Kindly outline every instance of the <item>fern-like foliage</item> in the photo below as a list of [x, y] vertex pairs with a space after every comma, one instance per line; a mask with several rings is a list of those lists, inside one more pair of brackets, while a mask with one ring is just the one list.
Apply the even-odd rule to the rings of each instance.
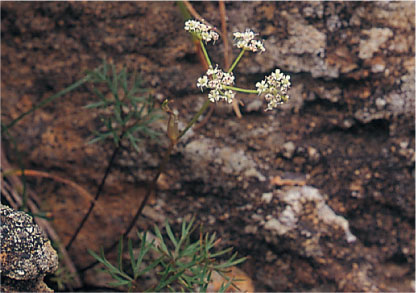
[[[109, 286], [125, 286], [129, 291], [143, 289], [138, 287], [138, 281], [140, 277], [152, 270], [155, 270], [158, 280], [158, 284], [147, 289], [148, 292], [173, 291], [187, 291], [192, 292], [197, 289], [201, 292], [206, 292], [213, 271], [217, 272], [224, 277], [227, 282], [222, 284], [221, 291], [225, 291], [235, 281], [225, 276], [224, 273], [229, 268], [243, 262], [247, 258], [237, 258], [237, 253], [235, 253], [225, 261], [219, 262], [218, 257], [222, 256], [232, 251], [232, 248], [225, 249], [215, 252], [212, 251], [219, 242], [216, 238], [215, 232], [212, 234], [200, 232], [199, 240], [191, 241], [191, 234], [195, 229], [194, 218], [188, 224], [185, 220], [182, 224], [180, 235], [176, 236], [175, 235], [167, 220], [165, 224], [165, 229], [167, 237], [162, 235], [161, 231], [156, 225], [154, 228], [156, 238], [152, 241], [148, 241], [147, 237], [147, 233], [139, 234], [140, 243], [138, 255], [136, 257], [131, 239], [128, 240], [128, 247], [130, 268], [125, 269], [123, 266], [123, 242], [121, 238], [118, 248], [118, 263], [115, 265], [109, 262], [105, 257], [102, 249], [100, 255], [90, 250], [89, 253], [98, 261], [104, 265], [104, 270], [111, 275], [114, 280]], [[148, 254], [151, 260], [143, 261]], [[154, 252], [149, 254], [150, 250]]]
[[94, 131], [95, 137], [88, 142], [93, 143], [109, 138], [112, 138], [117, 147], [123, 138], [127, 138], [135, 149], [139, 150], [139, 143], [144, 136], [153, 139], [161, 134], [150, 128], [150, 124], [155, 121], [162, 118], [162, 113], [155, 108], [154, 99], [142, 85], [142, 81], [137, 74], [129, 74], [125, 68], [118, 72], [113, 64], [110, 65], [104, 62], [98, 69], [88, 72], [89, 82], [93, 83], [92, 91], [99, 100], [84, 107], [88, 109], [102, 109], [100, 118], [103, 124], [100, 131]]

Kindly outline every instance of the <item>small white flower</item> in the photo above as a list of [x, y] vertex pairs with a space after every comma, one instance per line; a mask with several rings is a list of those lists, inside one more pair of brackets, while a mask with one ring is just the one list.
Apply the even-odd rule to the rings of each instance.
[[224, 92], [224, 98], [227, 102], [228, 103], [232, 103], [233, 100], [235, 96], [235, 92], [231, 90], [228, 90]]
[[235, 39], [235, 45], [239, 48], [250, 51], [254, 52], [258, 52], [258, 51], [262, 52], [266, 51], [262, 41], [256, 40], [254, 40], [256, 34], [252, 31], [248, 29], [243, 33], [239, 32], [236, 32], [233, 34]]
[[219, 34], [213, 31], [211, 31], [211, 37], [214, 42], [215, 43], [219, 38]]
[[201, 37], [201, 38], [207, 42], [211, 41], [212, 40], [211, 35], [209, 32], [204, 31], [200, 33]]
[[218, 71], [217, 67], [219, 66], [217, 64], [215, 69], [211, 66], [210, 65], [206, 73], [208, 76], [215, 75], [216, 75], [217, 71]]
[[214, 80], [210, 80], [208, 83], [208, 88], [220, 90], [218, 89], [221, 89], [221, 84], [220, 80], [216, 79], [212, 79]]
[[185, 22], [185, 26], [184, 29], [195, 35], [206, 42], [208, 42], [212, 40], [216, 41], [219, 37], [218, 33], [212, 30], [212, 27], [198, 21], [194, 20], [189, 20]]
[[198, 22], [194, 20], [189, 20], [185, 22], [185, 30], [192, 32], [196, 31], [197, 30], [199, 26], [199, 22]]
[[256, 84], [257, 90], [259, 95], [267, 91], [268, 89], [268, 85], [266, 81], [267, 80], [262, 80], [261, 82], [257, 82]]
[[203, 75], [205, 76], [198, 78], [197, 84], [198, 85], [196, 86], [201, 88], [202, 91], [205, 86], [206, 88], [208, 84], [208, 80], [207, 76]]
[[234, 80], [235, 78], [233, 74], [231, 73], [224, 73], [224, 75], [222, 79], [222, 83], [229, 86], [233, 84], [234, 84]]
[[197, 86], [201, 88], [201, 90], [206, 87], [211, 90], [208, 95], [208, 99], [212, 102], [217, 102], [221, 100], [225, 100], [226, 102], [231, 103], [235, 96], [235, 92], [232, 90], [225, 90], [226, 86], [233, 86], [235, 77], [232, 73], [227, 73], [218, 68], [217, 64], [214, 69], [213, 65], [209, 67], [205, 75], [199, 78], [197, 82]]
[[257, 91], [259, 95], [264, 93], [265, 95], [264, 97], [268, 104], [266, 111], [271, 110], [289, 99], [287, 92], [290, 87], [290, 75], [286, 75], [282, 74], [278, 68], [272, 74], [266, 77], [263, 81], [256, 83]]
[[211, 90], [209, 94], [208, 93], [208, 98], [211, 102], [215, 102], [219, 101], [220, 97], [220, 94], [218, 90]]

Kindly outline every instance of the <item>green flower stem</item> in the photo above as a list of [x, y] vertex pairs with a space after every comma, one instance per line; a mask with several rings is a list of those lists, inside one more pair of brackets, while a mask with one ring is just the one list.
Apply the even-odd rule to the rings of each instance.
[[232, 65], [228, 71], [228, 73], [231, 73], [237, 65], [240, 60], [242, 57], [245, 51], [245, 49], [242, 49], [240, 53], [237, 57]]
[[202, 39], [200, 39], [200, 45], [201, 47], [207, 62], [209, 66], [212, 66], [212, 64], [209, 58], [208, 54], [204, 45], [202, 41]]
[[207, 99], [203, 105], [200, 109], [194, 116], [192, 119], [187, 125], [183, 131], [179, 134], [178, 139], [178, 140], [194, 125], [197, 120], [203, 113], [208, 107], [210, 105], [210, 101]]
[[224, 86], [224, 89], [227, 89], [236, 91], [245, 93], [254, 94], [258, 94], [258, 91], [256, 90], [245, 89], [236, 87], [228, 86]]

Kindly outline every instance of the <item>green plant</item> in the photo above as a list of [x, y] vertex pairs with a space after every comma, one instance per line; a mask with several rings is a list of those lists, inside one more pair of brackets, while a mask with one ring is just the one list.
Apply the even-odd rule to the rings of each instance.
[[99, 101], [90, 104], [84, 107], [90, 109], [99, 109], [102, 113], [100, 117], [104, 127], [104, 131], [94, 131], [95, 137], [88, 143], [93, 143], [110, 138], [114, 141], [115, 147], [109, 161], [100, 184], [87, 212], [76, 229], [65, 248], [69, 249], [88, 219], [103, 189], [105, 182], [114, 162], [116, 156], [122, 146], [122, 142], [126, 137], [134, 148], [139, 151], [138, 144], [144, 136], [151, 139], [155, 138], [160, 134], [150, 128], [150, 124], [163, 117], [159, 111], [155, 108], [154, 99], [150, 94], [146, 96], [147, 90], [143, 88], [141, 79], [135, 74], [130, 76], [125, 68], [118, 72], [114, 64], [110, 65], [103, 61], [102, 66], [93, 71], [88, 72], [87, 76], [89, 81], [93, 84], [92, 92], [98, 97]]
[[[287, 101], [289, 97], [287, 93], [291, 85], [289, 75], [285, 75], [277, 69], [260, 82], [256, 83], [256, 89], [245, 89], [234, 86], [235, 77], [232, 72], [246, 52], [262, 53], [266, 50], [262, 41], [254, 39], [257, 34], [248, 29], [244, 32], [236, 32], [233, 34], [235, 39], [235, 46], [241, 50], [228, 70], [225, 72], [218, 67], [218, 65], [213, 66], [207, 52], [204, 42], [217, 41], [220, 35], [211, 26], [195, 20], [186, 20], [184, 29], [189, 32], [193, 37], [198, 40], [206, 61], [209, 67], [205, 74], [197, 80], [196, 84], [201, 90], [208, 89], [209, 93], [207, 98], [199, 110], [187, 124], [183, 130], [178, 130], [178, 117], [169, 107], [169, 101], [165, 100], [162, 107], [169, 116], [167, 127], [167, 134], [170, 140], [170, 144], [165, 153], [157, 172], [148, 186], [145, 196], [132, 219], [123, 234], [125, 238], [134, 226], [149, 198], [156, 190], [156, 183], [161, 173], [164, 172], [172, 151], [177, 143], [194, 124], [205, 111], [211, 103], [215, 103], [223, 100], [229, 103], [233, 101], [237, 92], [241, 92], [251, 94], [263, 95], [268, 104], [266, 111], [276, 108], [281, 104]], [[117, 242], [115, 242], [104, 251], [108, 252], [117, 246]], [[93, 263], [83, 269], [83, 271], [92, 267], [97, 263]]]
[[49, 279], [51, 282], [55, 283], [59, 291], [64, 291], [66, 288], [71, 287], [74, 278], [73, 276], [65, 266], [60, 266], [58, 269]]
[[[209, 67], [205, 74], [197, 80], [197, 85], [201, 90], [208, 89], [209, 93], [207, 98], [199, 110], [187, 124], [183, 130], [179, 131], [177, 122], [178, 118], [168, 106], [169, 102], [166, 100], [161, 107], [169, 114], [169, 118], [167, 128], [167, 133], [170, 140], [170, 144], [165, 154], [157, 172], [150, 185], [141, 204], [138, 209], [123, 235], [126, 236], [133, 227], [141, 213], [150, 195], [154, 192], [157, 179], [163, 171], [169, 160], [172, 151], [174, 147], [187, 131], [195, 124], [199, 117], [203, 114], [210, 104], [223, 100], [229, 103], [232, 102], [237, 92], [241, 92], [251, 94], [263, 95], [268, 104], [266, 111], [274, 109], [289, 99], [287, 92], [290, 87], [290, 76], [282, 73], [277, 69], [260, 82], [256, 83], [256, 89], [245, 89], [233, 86], [235, 78], [232, 72], [247, 51], [256, 52], [260, 53], [266, 51], [262, 41], [255, 40], [256, 34], [250, 30], [243, 33], [239, 32], [234, 33], [235, 41], [235, 46], [242, 49], [226, 73], [217, 67], [213, 67], [204, 44], [204, 42], [216, 41], [219, 37], [218, 33], [210, 26], [195, 20], [186, 20], [184, 29], [191, 33], [192, 37], [198, 39], [206, 61]], [[116, 246], [118, 242], [114, 242], [106, 251], [110, 250]]]
[[[95, 137], [88, 143], [94, 143], [110, 137], [114, 140], [115, 145], [118, 146], [121, 140], [126, 137], [134, 148], [139, 151], [138, 144], [144, 136], [153, 139], [161, 134], [148, 127], [151, 123], [163, 117], [155, 108], [154, 99], [151, 95], [145, 96], [148, 90], [142, 87], [142, 81], [138, 75], [134, 74], [129, 76], [125, 67], [118, 73], [114, 64], [110, 65], [104, 62], [102, 66], [96, 70], [88, 73], [90, 77], [90, 82], [94, 85], [92, 90], [99, 100], [84, 107], [90, 109], [101, 109], [107, 114], [101, 114], [100, 118], [105, 129], [104, 131], [94, 131]], [[104, 87], [104, 91], [99, 89]]]
[[[223, 275], [227, 268], [243, 262], [245, 258], [237, 258], [237, 253], [234, 254], [224, 262], [219, 263], [217, 258], [231, 252], [232, 248], [227, 249], [216, 252], [211, 251], [219, 243], [214, 232], [211, 236], [208, 232], [204, 235], [200, 231], [200, 238], [194, 241], [191, 240], [191, 234], [195, 231], [194, 218], [188, 224], [185, 220], [182, 224], [180, 236], [175, 236], [168, 222], [165, 223], [165, 229], [168, 239], [162, 235], [162, 233], [158, 227], [154, 226], [156, 239], [151, 241], [147, 241], [147, 233], [138, 234], [140, 241], [140, 248], [136, 257], [131, 239], [128, 240], [128, 251], [130, 268], [123, 267], [123, 242], [121, 238], [118, 247], [118, 258], [117, 265], [114, 265], [107, 260], [102, 249], [99, 255], [89, 249], [89, 253], [99, 262], [104, 265], [104, 269], [115, 281], [108, 284], [111, 286], [120, 286], [127, 287], [129, 291], [143, 289], [139, 287], [139, 278], [152, 270], [158, 270], [158, 284], [146, 290], [159, 292], [167, 289], [173, 291], [194, 291], [198, 288], [202, 292], [206, 292], [211, 276], [211, 272], [216, 271], [229, 281], [222, 285], [223, 291], [235, 281], [230, 279]], [[145, 260], [151, 250], [155, 253], [156, 257], [153, 257], [148, 264], [145, 264]]]
[[[102, 127], [94, 132], [94, 136], [88, 143], [93, 143], [110, 139], [116, 144], [103, 176], [87, 212], [66, 246], [69, 249], [90, 215], [103, 189], [116, 157], [126, 139], [135, 150], [139, 150], [139, 143], [144, 138], [155, 138], [158, 134], [149, 127], [151, 123], [162, 117], [155, 107], [153, 98], [142, 88], [141, 81], [136, 75], [130, 76], [125, 68], [117, 72], [115, 65], [104, 64], [72, 85], [43, 101], [18, 117], [7, 125], [2, 124], [2, 130], [6, 132], [28, 114], [88, 82], [93, 84], [92, 90], [99, 100], [85, 107], [89, 109], [96, 109], [101, 116]], [[90, 251], [97, 261], [103, 264], [116, 281], [113, 285], [126, 286], [131, 290], [137, 288], [137, 280], [152, 269], [160, 269], [158, 285], [148, 289], [156, 291], [170, 289], [194, 290], [196, 285], [202, 291], [206, 290], [212, 271], [217, 271], [221, 274], [224, 269], [242, 262], [245, 258], [237, 259], [235, 254], [223, 264], [217, 264], [216, 258], [231, 251], [231, 248], [215, 253], [210, 252], [216, 245], [215, 235], [206, 234], [197, 241], [192, 242], [190, 236], [193, 230], [192, 223], [183, 223], [180, 237], [176, 238], [167, 222], [165, 227], [170, 244], [166, 243], [159, 229], [155, 226], [155, 231], [158, 242], [146, 242], [146, 234], [140, 235], [141, 243], [139, 257], [135, 257], [131, 240], [128, 243], [131, 266], [130, 270], [123, 270], [123, 245], [122, 240], [107, 248], [106, 252], [119, 245], [119, 260], [117, 266], [112, 265], [105, 257], [104, 249], [100, 256]], [[231, 104], [237, 92], [259, 95], [263, 95], [268, 104], [266, 110], [277, 108], [282, 103], [288, 100], [287, 92], [290, 86], [290, 77], [281, 73], [278, 68], [263, 80], [256, 83], [256, 89], [245, 89], [234, 86], [235, 80], [233, 71], [246, 52], [264, 52], [265, 48], [262, 41], [255, 39], [256, 34], [250, 30], [234, 33], [235, 46], [241, 50], [228, 70], [224, 71], [217, 65], [213, 65], [203, 42], [217, 41], [220, 35], [209, 25], [193, 20], [188, 20], [185, 24], [185, 28], [199, 43], [208, 68], [205, 74], [197, 80], [196, 86], [203, 91], [208, 90], [208, 95], [203, 105], [181, 131], [178, 127], [178, 117], [169, 107], [169, 101], [165, 101], [162, 107], [169, 116], [167, 131], [170, 142], [157, 171], [147, 188], [145, 196], [121, 238], [125, 238], [134, 226], [151, 194], [155, 193], [157, 180], [168, 164], [171, 153], [178, 142], [212, 103], [223, 101]], [[148, 265], [143, 265], [144, 258], [151, 250], [157, 252], [159, 256]], [[93, 263], [80, 271], [91, 269]], [[231, 284], [231, 279], [222, 289]]]

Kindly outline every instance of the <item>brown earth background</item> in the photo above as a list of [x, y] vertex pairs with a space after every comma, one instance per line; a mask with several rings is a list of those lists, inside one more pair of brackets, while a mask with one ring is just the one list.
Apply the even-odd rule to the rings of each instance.
[[[256, 96], [238, 95], [245, 105], [241, 110], [244, 118], [238, 120], [229, 105], [219, 105], [206, 125], [197, 131], [191, 131], [179, 144], [159, 185], [158, 195], [146, 209], [136, 228], [140, 230], [149, 229], [154, 223], [162, 225], [166, 218], [177, 228], [182, 220], [195, 215], [208, 231], [216, 231], [225, 247], [231, 246], [248, 260], [240, 266], [253, 280], [257, 291], [414, 291], [415, 136], [415, 122], [415, 12], [414, 2], [226, 2], [229, 40], [234, 32], [251, 28], [265, 39], [266, 53], [245, 56], [235, 71], [237, 87], [251, 88], [277, 67], [292, 77], [291, 101], [272, 112], [264, 112], [265, 105]], [[182, 128], [207, 98], [196, 86], [196, 81], [203, 73], [190, 37], [183, 29], [184, 19], [175, 2], [13, 2], [1, 1], [1, 101], [2, 123], [9, 123], [20, 114], [83, 77], [85, 70], [95, 69], [103, 60], [139, 72], [160, 103], [166, 98], [175, 100], [171, 107], [178, 112]], [[91, 145], [86, 143], [99, 125], [98, 113], [82, 107], [95, 100], [88, 86], [82, 86], [21, 120], [9, 132], [14, 136], [25, 167], [55, 174], [76, 182], [94, 194], [114, 147], [111, 141]], [[168, 144], [167, 138], [163, 137], [158, 141], [145, 141], [139, 154], [131, 147], [124, 149], [117, 158], [98, 206], [69, 252], [77, 267], [83, 267], [93, 261], [86, 251], [110, 244], [123, 230], [143, 196], [144, 183], [153, 176]], [[53, 214], [53, 224], [65, 244], [89, 206], [87, 200], [68, 187], [51, 180], [28, 178], [28, 185], [42, 199], [42, 209]], [[345, 241], [345, 230], [328, 223], [319, 214], [313, 204], [298, 214], [298, 227], [292, 231], [276, 234], [273, 225], [288, 205], [281, 195], [294, 190], [309, 193], [312, 189], [270, 184], [275, 176], [303, 178], [333, 212], [347, 221], [356, 241]], [[209, 22], [220, 28], [220, 16], [217, 2], [192, 2], [195, 9]], [[86, 288], [105, 286], [106, 278], [92, 270], [82, 275]], [[220, 40], [215, 46], [207, 45], [210, 57], [222, 66], [224, 46]], [[2, 142], [9, 161], [17, 167], [17, 157], [10, 140], [3, 135]], [[153, 127], [165, 127], [163, 121]], [[272, 201], [265, 199], [272, 193]]]

